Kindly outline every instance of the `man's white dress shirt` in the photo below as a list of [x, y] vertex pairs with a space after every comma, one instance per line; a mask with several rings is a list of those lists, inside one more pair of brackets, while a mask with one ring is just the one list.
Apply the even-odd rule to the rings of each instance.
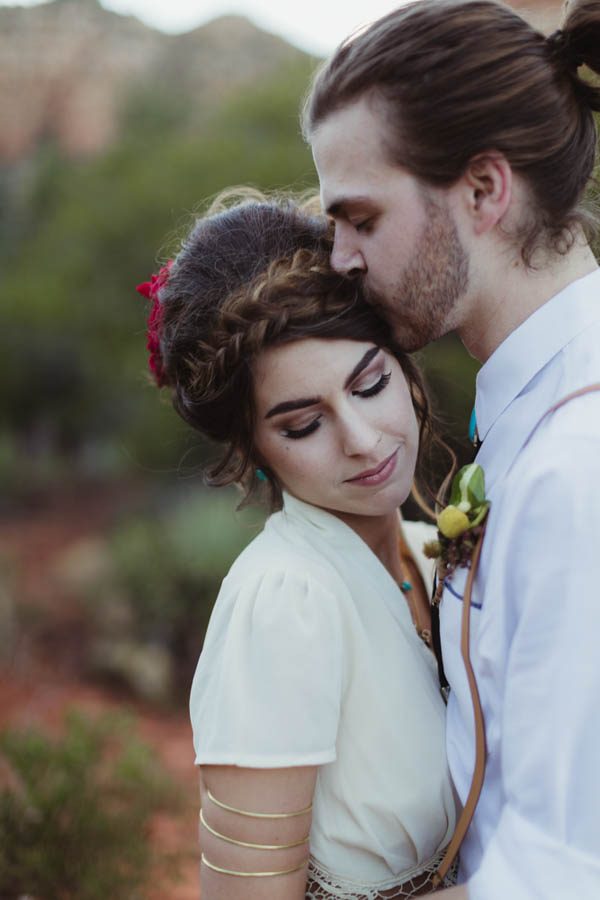
[[[471, 900], [600, 900], [600, 392], [578, 398], [546, 418], [529, 440], [536, 423], [555, 402], [575, 390], [600, 380], [600, 274], [599, 270], [573, 283], [534, 313], [499, 346], [477, 375], [476, 412], [481, 447], [476, 460], [484, 469], [491, 510], [472, 599], [471, 652], [485, 719], [488, 756], [483, 792], [461, 853], [461, 869]], [[452, 687], [448, 709], [447, 744], [450, 767], [460, 798], [465, 801], [475, 761], [472, 705], [460, 652], [460, 620], [466, 571], [461, 568], [446, 585], [441, 606], [441, 623], [446, 673]]]

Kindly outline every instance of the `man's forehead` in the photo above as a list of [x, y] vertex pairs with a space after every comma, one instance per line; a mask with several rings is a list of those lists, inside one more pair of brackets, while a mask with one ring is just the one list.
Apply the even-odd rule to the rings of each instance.
[[330, 163], [337, 160], [342, 161], [349, 156], [367, 151], [371, 152], [377, 149], [383, 138], [381, 123], [373, 110], [363, 101], [355, 101], [331, 113], [314, 131], [311, 142], [314, 156], [325, 163]]
[[320, 181], [322, 204], [325, 209], [338, 208], [343, 204], [368, 199], [377, 185], [385, 179], [389, 165], [385, 151], [382, 123], [374, 110], [363, 100], [357, 101], [334, 112], [319, 124], [312, 137], [313, 157]]

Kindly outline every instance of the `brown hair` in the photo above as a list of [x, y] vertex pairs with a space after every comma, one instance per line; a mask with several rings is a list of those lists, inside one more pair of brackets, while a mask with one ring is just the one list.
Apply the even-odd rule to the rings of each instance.
[[247, 499], [259, 487], [255, 467], [260, 465], [267, 474], [271, 510], [280, 507], [282, 500], [279, 485], [257, 454], [254, 444], [253, 360], [267, 347], [310, 337], [370, 341], [390, 351], [397, 358], [405, 374], [420, 425], [420, 436], [424, 450], [439, 440], [434, 434], [424, 382], [414, 362], [395, 345], [386, 324], [364, 300], [359, 282], [344, 278], [332, 270], [329, 263], [331, 244], [328, 224], [324, 217], [311, 215], [294, 201], [269, 199], [256, 194], [228, 208], [221, 204], [196, 221], [173, 264], [166, 282], [160, 289], [160, 346], [165, 384], [171, 387], [175, 409], [197, 431], [222, 445], [222, 456], [205, 474], [212, 485], [241, 484]]
[[572, 245], [577, 224], [589, 232], [597, 224], [594, 216], [578, 205], [593, 170], [597, 135], [592, 110], [600, 110], [600, 89], [578, 75], [583, 63], [600, 74], [600, 0], [581, 0], [570, 4], [563, 29], [546, 38], [507, 7], [491, 0], [418, 0], [392, 12], [340, 46], [316, 77], [304, 108], [304, 132], [307, 139], [331, 113], [369, 93], [385, 104], [386, 149], [394, 164], [405, 167], [424, 182], [446, 188], [459, 179], [475, 155], [493, 150], [501, 152], [528, 184], [533, 201], [529, 222], [523, 222], [518, 235], [523, 259], [528, 264], [538, 245], [563, 253]]

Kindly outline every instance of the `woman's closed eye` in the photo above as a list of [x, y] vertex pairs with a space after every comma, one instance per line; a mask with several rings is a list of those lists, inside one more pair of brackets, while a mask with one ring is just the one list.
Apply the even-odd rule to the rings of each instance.
[[374, 396], [380, 393], [389, 384], [391, 377], [391, 371], [388, 373], [384, 373], [372, 384], [359, 390], [355, 389], [351, 392], [355, 396], [366, 398]]
[[320, 416], [301, 428], [294, 429], [289, 427], [281, 430], [281, 434], [286, 438], [293, 439], [299, 439], [307, 436], [315, 432], [320, 426]]
[[[389, 383], [391, 378], [391, 371], [387, 373], [383, 373], [372, 383], [361, 389], [353, 389], [351, 394], [363, 398], [369, 398], [377, 395], [385, 389]], [[320, 424], [321, 414], [304, 426], [297, 428], [288, 427], [281, 429], [280, 433], [285, 438], [294, 440], [304, 438], [312, 434], [320, 428]]]

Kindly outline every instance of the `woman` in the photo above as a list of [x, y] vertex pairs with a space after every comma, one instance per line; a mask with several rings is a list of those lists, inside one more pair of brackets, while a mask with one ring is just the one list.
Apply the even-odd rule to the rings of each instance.
[[359, 283], [339, 278], [329, 267], [328, 223], [288, 202], [277, 203], [258, 197], [199, 219], [172, 266], [140, 289], [154, 300], [150, 321], [151, 365], [159, 383], [171, 386], [175, 407], [191, 426], [222, 445], [223, 453], [209, 475], [212, 484], [238, 484], [247, 497], [264, 491], [273, 511], [264, 529], [233, 564], [217, 599], [192, 687], [191, 710], [197, 764], [201, 773], [202, 900], [407, 897], [431, 891], [431, 875], [454, 829], [455, 809], [444, 753], [444, 706], [438, 688], [435, 660], [427, 644], [429, 567], [419, 551], [430, 527], [417, 523], [402, 523], [397, 510], [411, 491], [421, 440], [432, 438], [425, 391], [415, 365], [395, 347], [383, 322], [362, 299]]

